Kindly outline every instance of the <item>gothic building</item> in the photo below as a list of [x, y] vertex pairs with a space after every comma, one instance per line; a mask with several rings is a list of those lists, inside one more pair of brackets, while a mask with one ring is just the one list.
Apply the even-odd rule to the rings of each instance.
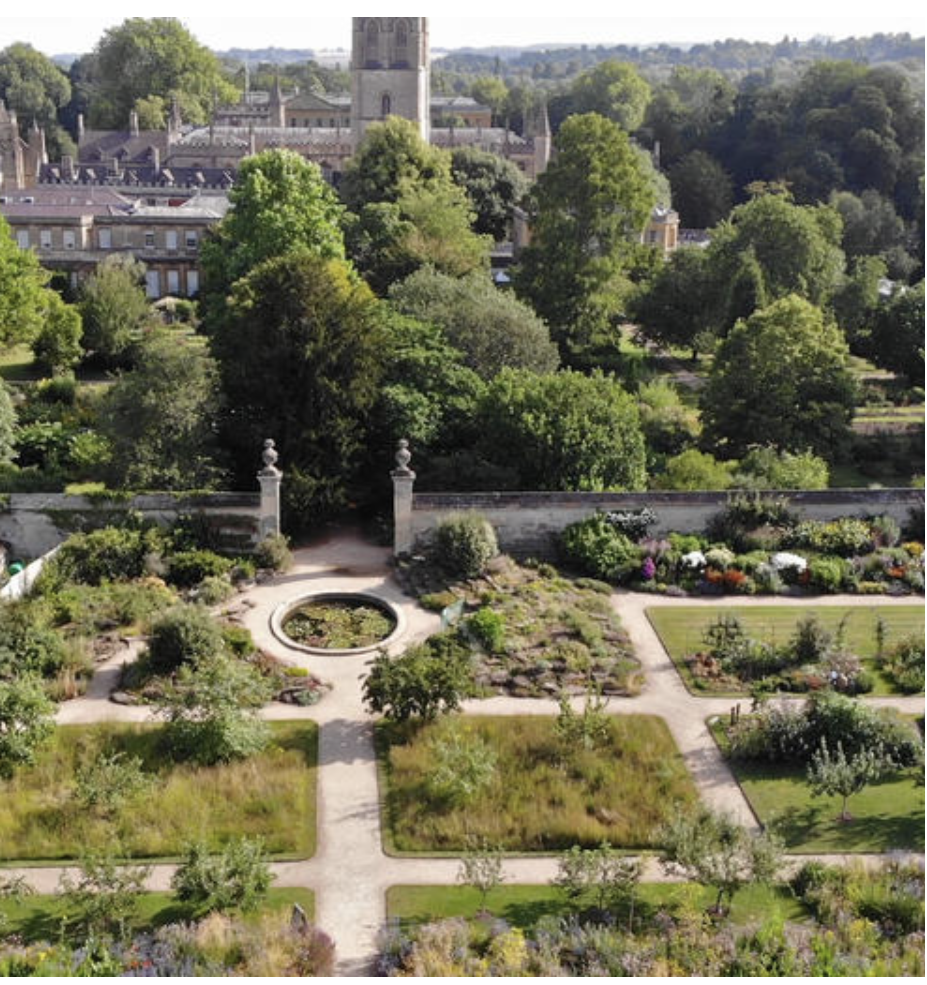
[[0, 192], [28, 189], [37, 183], [42, 165], [47, 163], [44, 131], [33, 122], [25, 141], [20, 135], [17, 117], [15, 110], [8, 110], [0, 99]]
[[352, 23], [351, 94], [283, 93], [278, 80], [270, 92], [245, 92], [240, 103], [218, 108], [206, 126], [182, 125], [173, 112], [166, 131], [140, 133], [133, 120], [125, 131], [79, 132], [77, 161], [62, 161], [42, 169], [40, 180], [56, 183], [77, 180], [143, 189], [150, 194], [159, 186], [171, 188], [228, 187], [242, 158], [270, 147], [286, 147], [319, 164], [325, 176], [335, 184], [370, 124], [394, 115], [413, 121], [424, 139], [447, 149], [470, 145], [510, 158], [532, 180], [546, 168], [552, 142], [545, 110], [531, 116], [522, 135], [491, 125], [491, 112], [468, 97], [431, 97], [428, 18], [356, 17]]

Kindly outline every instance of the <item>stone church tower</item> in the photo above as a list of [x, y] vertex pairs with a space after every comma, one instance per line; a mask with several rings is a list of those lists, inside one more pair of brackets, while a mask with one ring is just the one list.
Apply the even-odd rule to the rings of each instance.
[[426, 143], [429, 139], [430, 105], [429, 47], [427, 17], [353, 17], [351, 73], [352, 77], [352, 133], [355, 144], [361, 140], [368, 125], [393, 115], [414, 121]]

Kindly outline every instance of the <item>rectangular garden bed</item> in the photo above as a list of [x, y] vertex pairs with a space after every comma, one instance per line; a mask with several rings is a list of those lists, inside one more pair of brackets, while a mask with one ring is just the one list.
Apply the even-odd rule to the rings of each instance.
[[[554, 716], [474, 717], [446, 719], [418, 728], [381, 723], [376, 730], [385, 804], [384, 829], [387, 850], [399, 852], [459, 852], [473, 839], [484, 839], [510, 852], [548, 852], [580, 844], [591, 848], [606, 840], [616, 847], [634, 849], [654, 847], [658, 829], [675, 810], [692, 808], [697, 801], [697, 791], [664, 721], [651, 715], [609, 716], [609, 733], [605, 747], [589, 750], [576, 747], [565, 755], [555, 736]], [[465, 802], [449, 803], [428, 784], [436, 765], [436, 747], [454, 728], [492, 750], [496, 763], [490, 783]]]
[[[3, 862], [73, 859], [88, 851], [105, 849], [136, 858], [178, 857], [192, 839], [203, 839], [213, 850], [239, 836], [261, 837], [269, 854], [307, 858], [315, 851], [315, 793], [318, 731], [314, 722], [271, 722], [273, 739], [267, 750], [243, 761], [209, 767], [173, 763], [160, 752], [158, 726], [130, 725], [61, 726], [39, 756], [35, 767], [19, 770], [10, 781], [0, 781], [0, 851]], [[74, 797], [75, 771], [103, 750], [140, 758], [151, 787], [110, 813], [82, 808]]]
[[732, 604], [713, 606], [653, 606], [646, 610], [647, 617], [690, 691], [696, 694], [748, 694], [751, 686], [745, 682], [739, 687], [728, 679], [720, 686], [703, 678], [695, 678], [684, 658], [705, 649], [703, 635], [707, 627], [723, 615], [735, 615], [748, 636], [769, 644], [782, 645], [788, 642], [800, 620], [812, 613], [826, 630], [834, 634], [846, 615], [844, 642], [846, 649], [857, 655], [873, 679], [875, 694], [896, 693], [891, 683], [876, 667], [877, 623], [881, 617], [885, 628], [884, 647], [888, 647], [901, 638], [916, 633], [924, 633], [924, 605], [816, 606], [810, 603], [785, 606], [739, 606]]

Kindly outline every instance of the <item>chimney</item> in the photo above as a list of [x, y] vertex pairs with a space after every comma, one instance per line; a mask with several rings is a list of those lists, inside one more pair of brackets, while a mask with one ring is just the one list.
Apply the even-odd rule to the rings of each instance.
[[130, 111], [129, 118], [129, 126], [131, 135], [137, 137], [139, 134], [139, 120], [137, 111], [133, 109]]
[[61, 159], [61, 170], [63, 179], [70, 182], [74, 180], [74, 161], [72, 156], [68, 155], [63, 155]]
[[151, 147], [151, 159], [156, 179], [160, 170], [160, 153], [158, 147]]
[[85, 131], [84, 116], [82, 112], [77, 115], [77, 123], [76, 127], [78, 144], [84, 141]]

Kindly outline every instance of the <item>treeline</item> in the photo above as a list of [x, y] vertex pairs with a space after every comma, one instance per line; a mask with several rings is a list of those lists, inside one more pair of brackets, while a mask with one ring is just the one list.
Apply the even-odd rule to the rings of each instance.
[[909, 33], [895, 34], [879, 34], [863, 38], [795, 40], [785, 37], [778, 43], [754, 42], [738, 39], [729, 39], [685, 47], [666, 43], [650, 46], [618, 45], [586, 45], [539, 50], [520, 50], [508, 55], [486, 54], [478, 50], [451, 52], [440, 63], [444, 72], [466, 75], [497, 74], [504, 77], [528, 75], [537, 79], [565, 79], [607, 60], [623, 61], [647, 69], [681, 66], [710, 67], [725, 72], [745, 73], [763, 71], [791, 62], [806, 63], [818, 60], [849, 60], [866, 64], [912, 61], [922, 64], [924, 59], [924, 38], [911, 38]]

